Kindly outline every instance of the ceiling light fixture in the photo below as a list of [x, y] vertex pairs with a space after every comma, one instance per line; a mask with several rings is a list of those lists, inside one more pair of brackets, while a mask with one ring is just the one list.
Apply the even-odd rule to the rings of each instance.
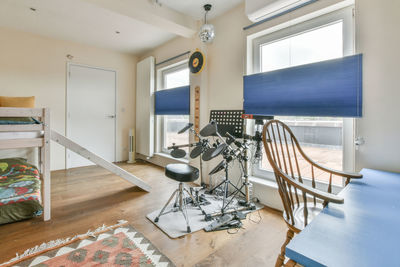
[[200, 29], [199, 34], [200, 40], [205, 43], [209, 43], [212, 42], [215, 37], [215, 30], [213, 25], [207, 23], [207, 15], [208, 13], [211, 9], [212, 5], [211, 4], [208, 4], [204, 5], [204, 7], [205, 12], [204, 23]]

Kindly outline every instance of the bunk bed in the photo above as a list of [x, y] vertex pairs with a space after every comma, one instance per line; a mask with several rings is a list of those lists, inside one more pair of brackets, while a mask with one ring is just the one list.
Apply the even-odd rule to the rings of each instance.
[[37, 164], [32, 164], [25, 159], [17, 157], [0, 158], [0, 224], [25, 219], [42, 214], [45, 221], [50, 220], [50, 122], [50, 116], [49, 109], [45, 108], [16, 108], [0, 107], [0, 150], [35, 148], [39, 154]]

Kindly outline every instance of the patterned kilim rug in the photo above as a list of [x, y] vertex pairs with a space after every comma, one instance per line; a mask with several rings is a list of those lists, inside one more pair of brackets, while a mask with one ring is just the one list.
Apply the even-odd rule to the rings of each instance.
[[138, 232], [125, 221], [120, 221], [117, 225], [106, 227], [104, 225], [93, 232], [89, 231], [85, 234], [61, 240], [52, 241], [28, 250], [6, 263], [1, 264], [0, 266], [36, 266], [40, 267], [53, 266], [120, 266], [162, 266], [169, 267], [174, 265], [169, 259], [158, 251], [143, 235]]

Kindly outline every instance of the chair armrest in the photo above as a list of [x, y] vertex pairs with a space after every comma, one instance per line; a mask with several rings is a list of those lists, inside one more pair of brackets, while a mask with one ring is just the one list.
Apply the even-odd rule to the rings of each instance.
[[354, 173], [342, 171], [335, 170], [321, 165], [314, 161], [306, 155], [299, 145], [299, 150], [303, 157], [311, 164], [317, 168], [332, 174], [344, 177], [350, 179], [348, 178], [355, 179], [360, 179], [364, 176], [362, 174], [358, 173]]
[[363, 175], [359, 173], [355, 173], [342, 171], [335, 170], [321, 165], [315, 162], [310, 159], [311, 162], [310, 163], [314, 165], [316, 167], [324, 171], [340, 176], [347, 178], [356, 179], [360, 179], [364, 176]]
[[306, 160], [311, 164], [316, 167], [324, 171], [329, 173], [347, 178], [348, 182], [350, 178], [355, 178], [359, 179], [363, 177], [363, 175], [358, 173], [353, 173], [341, 171], [334, 170], [323, 166], [317, 163], [307, 156], [301, 147], [296, 138], [294, 138], [294, 140], [298, 149], [300, 153], [304, 158]]
[[334, 194], [322, 191], [312, 187], [305, 185], [301, 183], [296, 180], [289, 177], [284, 173], [279, 171], [278, 175], [282, 176], [285, 181], [294, 187], [300, 190], [309, 194], [325, 201], [326, 202], [330, 202], [340, 204], [344, 203], [344, 198], [338, 196]]

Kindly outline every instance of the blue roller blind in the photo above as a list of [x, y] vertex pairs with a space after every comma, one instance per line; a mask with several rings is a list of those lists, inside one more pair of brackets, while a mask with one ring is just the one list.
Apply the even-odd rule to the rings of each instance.
[[362, 117], [362, 54], [352, 56], [294, 67], [268, 72], [245, 76], [244, 79], [244, 109], [247, 114], [260, 115], [315, 116], [344, 117]]
[[190, 86], [184, 86], [165, 90], [155, 91], [155, 115], [190, 115]]

